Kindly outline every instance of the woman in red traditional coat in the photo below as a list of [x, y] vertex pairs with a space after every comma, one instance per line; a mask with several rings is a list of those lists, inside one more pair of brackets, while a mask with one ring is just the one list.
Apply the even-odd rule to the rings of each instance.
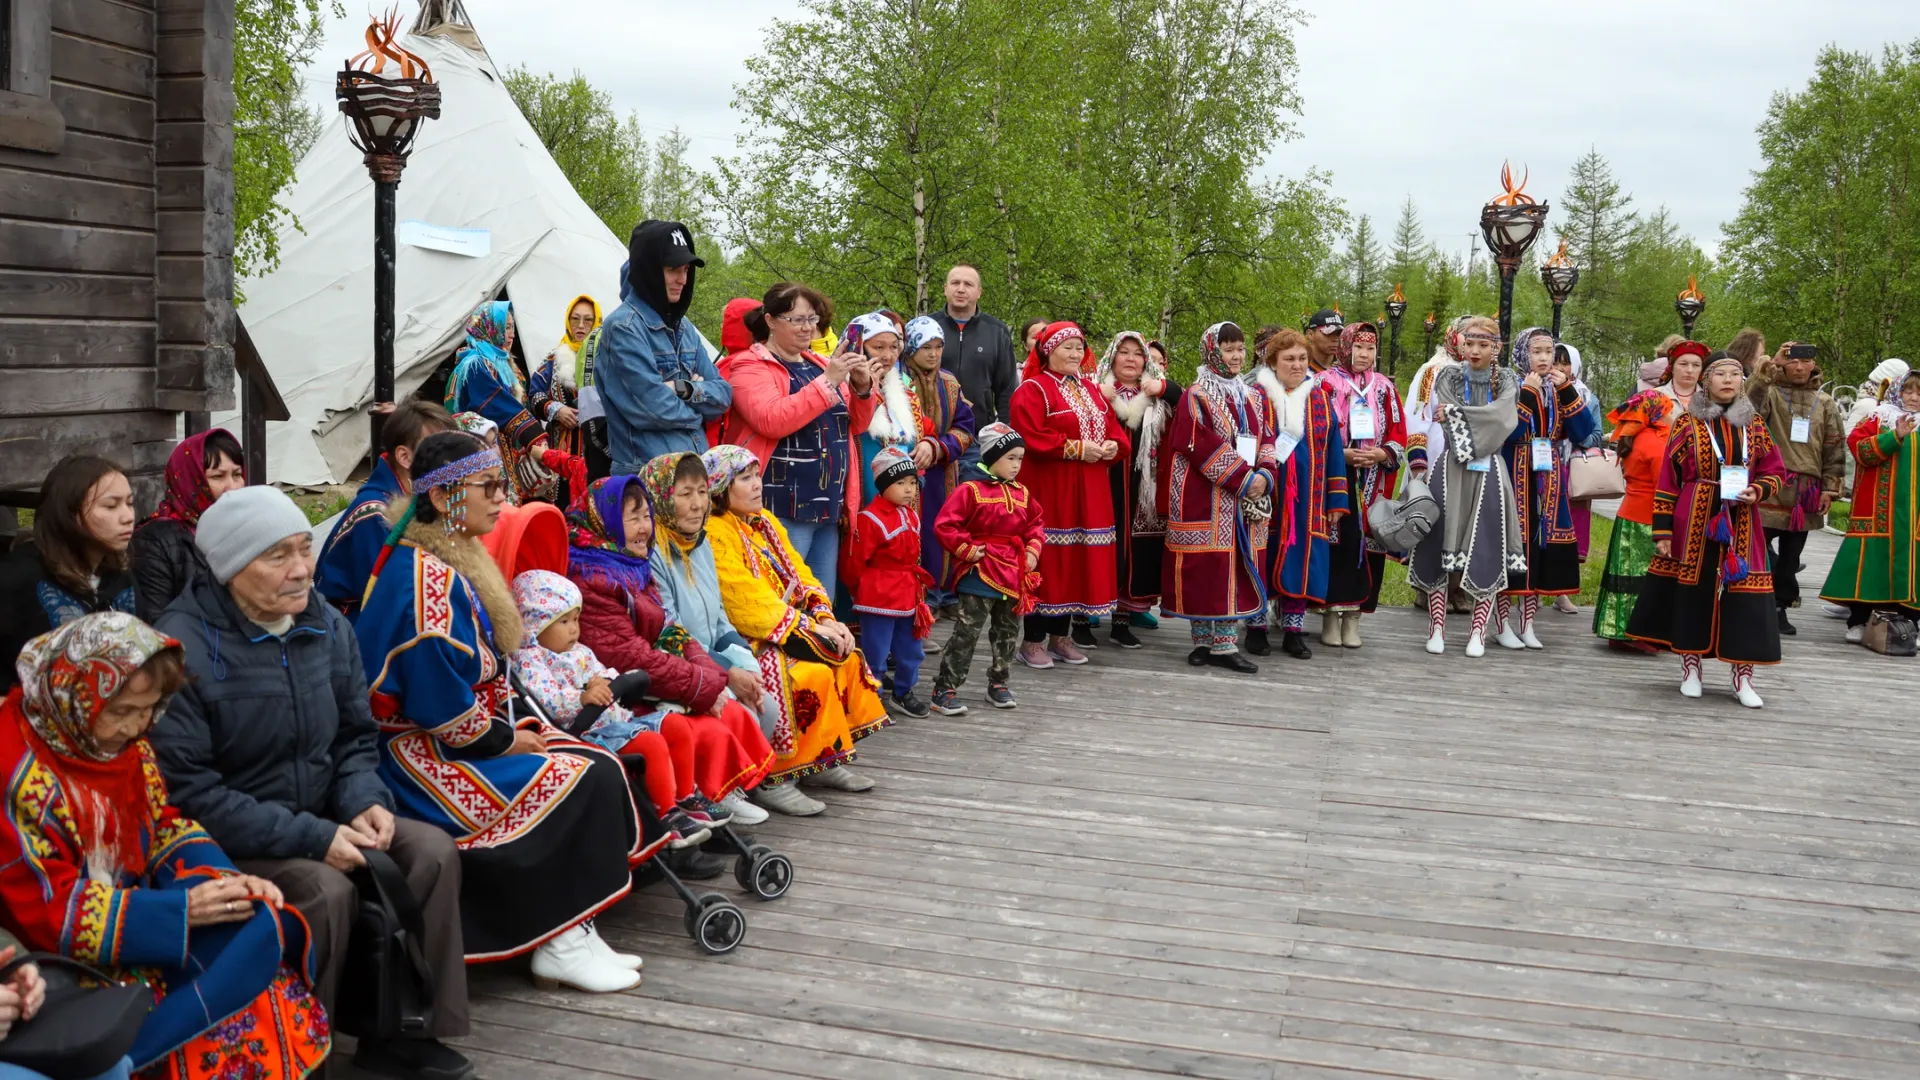
[[1037, 340], [1010, 403], [1011, 425], [1026, 442], [1025, 484], [1040, 504], [1045, 524], [1045, 546], [1039, 565], [1041, 577], [1035, 610], [1027, 616], [1020, 660], [1033, 668], [1051, 668], [1056, 660], [1077, 665], [1088, 661], [1068, 636], [1073, 615], [1105, 616], [1115, 608], [1117, 588], [1117, 539], [1108, 470], [1131, 457], [1131, 440], [1090, 374], [1081, 372], [1087, 348], [1083, 331], [1072, 322], [1050, 323]]

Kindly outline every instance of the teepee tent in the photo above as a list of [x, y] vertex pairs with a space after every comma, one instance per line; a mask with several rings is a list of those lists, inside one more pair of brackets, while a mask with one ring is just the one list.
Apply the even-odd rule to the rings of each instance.
[[[518, 334], [530, 363], [537, 365], [562, 334], [567, 303], [578, 294], [593, 294], [609, 312], [616, 303], [626, 247], [579, 197], [520, 112], [457, 0], [427, 0], [411, 32], [398, 43], [428, 63], [443, 95], [441, 118], [425, 122], [397, 191], [396, 390], [404, 398], [458, 345], [467, 316], [477, 304], [503, 296], [513, 302]], [[282, 233], [278, 268], [243, 284], [245, 302], [238, 311], [288, 406], [292, 419], [268, 428], [269, 480], [301, 486], [343, 482], [368, 451], [368, 415], [373, 385], [373, 186], [341, 118], [336, 118], [302, 160], [286, 201], [300, 227]]]

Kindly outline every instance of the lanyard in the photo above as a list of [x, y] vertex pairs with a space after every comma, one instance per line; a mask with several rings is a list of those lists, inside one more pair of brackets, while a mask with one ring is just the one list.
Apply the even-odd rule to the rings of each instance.
[[[1707, 425], [1709, 438], [1719, 464], [1725, 465], [1729, 459], [1725, 449], [1721, 445], [1718, 435], [1718, 423]], [[1744, 464], [1746, 454], [1746, 432], [1741, 430], [1739, 443], [1740, 459]], [[1729, 422], [1729, 431], [1731, 426]]]

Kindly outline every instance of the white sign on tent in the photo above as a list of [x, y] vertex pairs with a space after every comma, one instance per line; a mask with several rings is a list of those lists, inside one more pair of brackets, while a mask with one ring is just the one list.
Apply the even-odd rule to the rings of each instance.
[[491, 232], [486, 229], [473, 229], [436, 225], [416, 220], [408, 220], [397, 223], [396, 236], [398, 242], [422, 248], [475, 258], [484, 258], [491, 252]]

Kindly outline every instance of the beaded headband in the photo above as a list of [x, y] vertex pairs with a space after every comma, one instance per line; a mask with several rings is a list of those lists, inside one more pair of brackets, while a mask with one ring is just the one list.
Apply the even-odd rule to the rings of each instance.
[[1042, 356], [1049, 354], [1058, 346], [1062, 344], [1067, 340], [1076, 338], [1084, 340], [1084, 333], [1076, 326], [1070, 325], [1057, 331], [1041, 343], [1038, 350]]
[[502, 467], [502, 458], [497, 448], [490, 448], [455, 460], [422, 476], [414, 478], [415, 489], [421, 491], [448, 486], [484, 470]]

